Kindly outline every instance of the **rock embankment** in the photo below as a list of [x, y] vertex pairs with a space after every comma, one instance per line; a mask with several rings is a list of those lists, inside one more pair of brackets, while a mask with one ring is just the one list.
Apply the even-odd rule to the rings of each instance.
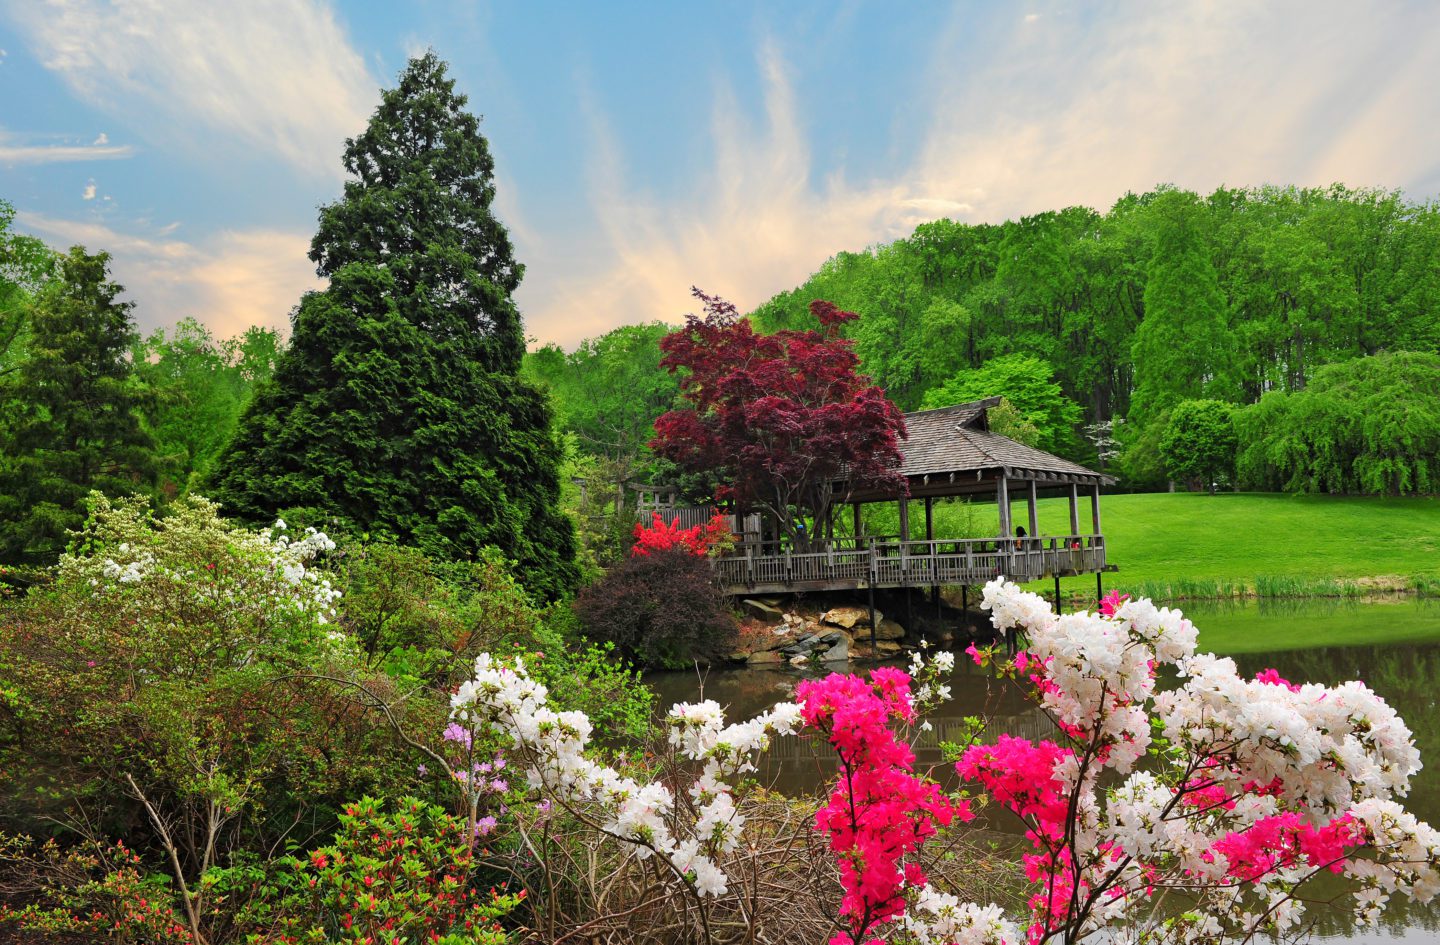
[[823, 609], [803, 604], [786, 605], [778, 598], [749, 598], [740, 603], [745, 616], [739, 643], [730, 660], [751, 665], [771, 665], [788, 662], [798, 664], [816, 660], [827, 663], [841, 663], [856, 659], [882, 658], [898, 654], [905, 648], [906, 628], [876, 611], [873, 650], [870, 612], [867, 606], [843, 605]]

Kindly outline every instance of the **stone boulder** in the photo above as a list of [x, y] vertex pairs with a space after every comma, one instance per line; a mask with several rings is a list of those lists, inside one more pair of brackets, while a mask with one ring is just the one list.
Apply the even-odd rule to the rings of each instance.
[[741, 601], [740, 606], [748, 615], [765, 623], [770, 624], [780, 623], [787, 615], [781, 609], [762, 600], [753, 598], [748, 598]]
[[[851, 630], [858, 626], [870, 627], [870, 616], [868, 607], [854, 606], [842, 606], [833, 608], [822, 615], [820, 619], [822, 623], [848, 630]], [[876, 614], [877, 619], [883, 620], [883, 616], [877, 609]]]
[[750, 654], [746, 661], [749, 666], [781, 664], [786, 658], [777, 650], [770, 650], [768, 651], [761, 651]]

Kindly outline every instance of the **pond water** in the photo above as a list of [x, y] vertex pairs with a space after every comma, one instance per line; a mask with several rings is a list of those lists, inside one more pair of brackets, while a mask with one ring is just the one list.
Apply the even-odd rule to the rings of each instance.
[[[1410, 726], [1427, 767], [1415, 779], [1406, 807], [1434, 825], [1440, 821], [1440, 643], [1411, 643], [1424, 637], [1440, 638], [1440, 602], [1409, 600], [1394, 602], [1301, 602], [1192, 605], [1183, 608], [1201, 630], [1201, 649], [1224, 645], [1246, 676], [1271, 666], [1291, 680], [1332, 683], [1360, 679], [1393, 705]], [[916, 746], [918, 767], [940, 764], [940, 743], [960, 740], [965, 716], [990, 718], [987, 738], [1003, 733], [1033, 739], [1050, 737], [1053, 725], [1006, 684], [992, 680], [961, 654], [951, 681], [954, 699], [931, 717], [935, 731], [922, 734]], [[795, 682], [828, 670], [735, 669], [657, 673], [646, 676], [663, 709], [675, 702], [711, 698], [725, 706], [730, 720], [746, 718], [791, 695]], [[1390, 909], [1383, 929], [1354, 933], [1346, 907], [1325, 913], [1311, 909], [1311, 918], [1318, 919], [1316, 941], [1344, 940], [1350, 943], [1440, 942], [1440, 904], [1406, 909], [1398, 901]], [[760, 761], [759, 781], [790, 794], [824, 791], [833, 773], [833, 757], [804, 738], [780, 739]], [[1303, 648], [1305, 640], [1332, 640], [1360, 628], [1368, 644]], [[1266, 649], [1266, 641], [1276, 641], [1284, 649]]]

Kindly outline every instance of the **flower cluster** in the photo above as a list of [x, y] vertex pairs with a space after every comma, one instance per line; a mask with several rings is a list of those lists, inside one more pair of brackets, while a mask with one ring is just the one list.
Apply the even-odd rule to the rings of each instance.
[[827, 804], [816, 815], [816, 826], [829, 836], [844, 890], [840, 914], [849, 926], [849, 934], [837, 933], [832, 942], [858, 941], [876, 926], [901, 916], [906, 909], [905, 886], [924, 887], [927, 881], [920, 863], [910, 858], [927, 838], [957, 817], [967, 821], [973, 817], [964, 801], [952, 802], [935, 783], [913, 773], [914, 753], [892, 730], [891, 721], [906, 725], [916, 722], [909, 675], [901, 670], [883, 666], [870, 672], [868, 680], [854, 675], [831, 674], [822, 680], [802, 682], [795, 691], [806, 724], [824, 734], [839, 757], [840, 774]]
[[736, 849], [743, 823], [728, 779], [754, 769], [753, 758], [775, 735], [793, 733], [801, 723], [800, 707], [786, 702], [747, 722], [726, 724], [717, 703], [679, 704], [669, 712], [670, 741], [684, 757], [701, 765], [700, 774], [689, 788], [687, 804], [664, 784], [639, 782], [586, 756], [593, 727], [583, 712], [557, 712], [548, 706], [546, 687], [529, 676], [521, 659], [509, 666], [484, 653], [476, 659], [474, 678], [462, 684], [452, 699], [452, 715], [474, 734], [486, 730], [509, 740], [514, 761], [523, 771], [530, 786], [583, 819], [594, 815], [602, 832], [632, 844], [640, 857], [658, 856], [702, 896], [724, 895], [729, 880], [718, 861]]
[[681, 529], [678, 518], [668, 524], [659, 513], [654, 513], [649, 526], [637, 522], [633, 532], [635, 541], [631, 549], [631, 556], [646, 556], [652, 553], [679, 549], [697, 557], [704, 557], [714, 552], [718, 553], [735, 541], [726, 516], [716, 512], [708, 522]]
[[[1405, 795], [1420, 761], [1407, 727], [1385, 702], [1358, 681], [1332, 687], [1292, 683], [1271, 669], [1245, 680], [1231, 660], [1197, 653], [1195, 627], [1178, 612], [1115, 595], [1102, 602], [1101, 612], [1055, 616], [1044, 600], [999, 578], [986, 587], [984, 600], [997, 628], [1022, 630], [1029, 647], [1001, 670], [1029, 680], [1033, 699], [1056, 720], [1069, 745], [1008, 738], [969, 749], [956, 767], [961, 777], [977, 782], [1024, 823], [1035, 851], [1024, 860], [1032, 884], [1030, 940], [1037, 942], [1061, 932], [1070, 940], [1122, 925], [1164, 941], [1197, 942], [1293, 931], [1304, 915], [1298, 888], [1318, 873], [1341, 873], [1355, 883], [1357, 916], [1373, 922], [1387, 898], [1397, 892], [1427, 901], [1440, 886], [1440, 835], [1404, 812], [1393, 799]], [[1195, 905], [1185, 916], [1155, 924], [1152, 899], [1162, 890]], [[1180, 679], [1176, 688], [1156, 693], [1156, 669], [1169, 665]], [[1159, 769], [1130, 772], [1148, 749], [1163, 760]], [[1129, 776], [1107, 792], [1098, 787], [1106, 771]], [[971, 648], [979, 663], [992, 654]]]

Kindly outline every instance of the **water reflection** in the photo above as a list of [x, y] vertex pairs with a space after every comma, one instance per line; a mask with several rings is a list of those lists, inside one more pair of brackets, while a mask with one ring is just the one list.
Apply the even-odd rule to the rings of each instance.
[[[1417, 775], [1406, 806], [1423, 819], [1440, 824], [1440, 708], [1436, 695], [1440, 680], [1440, 644], [1381, 643], [1360, 646], [1297, 648], [1236, 654], [1236, 663], [1246, 676], [1272, 666], [1292, 681], [1334, 683], [1350, 679], [1361, 679], [1394, 706], [1410, 727], [1423, 757], [1432, 764]], [[1243, 602], [1186, 609], [1203, 630], [1243, 630], [1243, 649], [1255, 649], [1267, 642], [1326, 638], [1326, 629], [1363, 627], [1362, 639], [1392, 640], [1440, 627], [1440, 606], [1413, 601], [1379, 604], [1352, 601], [1316, 602]], [[931, 718], [935, 731], [920, 734], [915, 745], [919, 766], [940, 765], [940, 743], [959, 740], [966, 716], [989, 718], [988, 738], [1004, 733], [1032, 739], [1051, 737], [1054, 725], [1007, 685], [996, 682], [962, 657], [951, 681], [954, 700]], [[748, 717], [789, 696], [798, 680], [823, 674], [823, 670], [737, 669], [712, 671], [702, 678], [693, 673], [659, 673], [646, 677], [665, 708], [676, 701], [711, 698], [728, 707], [730, 719]], [[1343, 939], [1351, 943], [1440, 942], [1440, 908], [1391, 905], [1382, 930], [1355, 932], [1344, 900], [1337, 908], [1311, 908], [1318, 940]], [[791, 794], [823, 791], [833, 772], [833, 756], [806, 738], [790, 738], [780, 740], [760, 763], [759, 780]]]

